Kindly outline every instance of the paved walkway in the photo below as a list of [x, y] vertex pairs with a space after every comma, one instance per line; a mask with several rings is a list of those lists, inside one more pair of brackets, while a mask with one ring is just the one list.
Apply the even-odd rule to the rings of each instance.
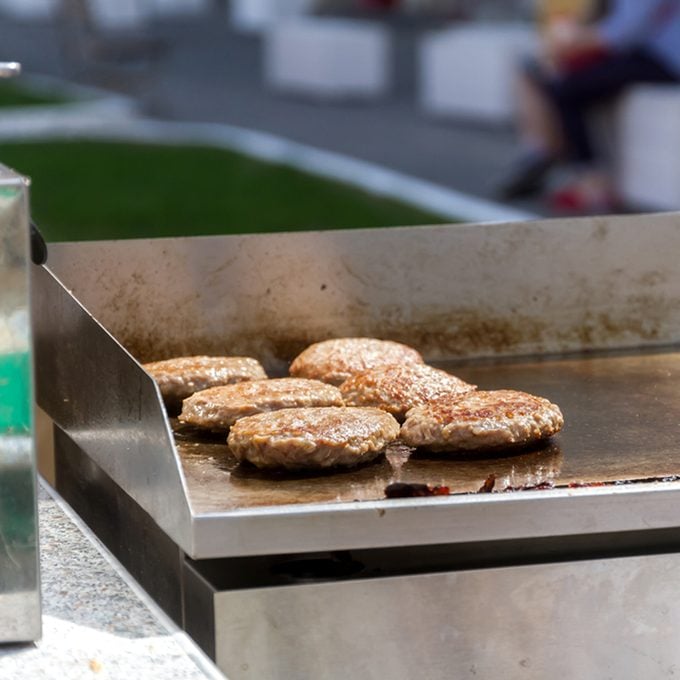
[[[207, 16], [157, 23], [153, 32], [167, 47], [160, 57], [145, 67], [116, 66], [107, 68], [89, 63], [77, 65], [65, 61], [60, 50], [61, 35], [54, 25], [43, 23], [20, 23], [4, 18], [0, 22], [1, 58], [21, 60], [26, 71], [49, 74], [116, 89], [139, 98], [143, 112], [167, 120], [223, 123], [269, 132], [308, 145], [347, 155], [478, 197], [491, 198], [494, 181], [513, 156], [513, 136], [510, 130], [436, 121], [423, 116], [417, 108], [415, 83], [416, 43], [425, 28], [401, 21], [392, 27], [396, 38], [396, 83], [390, 96], [377, 104], [320, 104], [300, 98], [276, 96], [264, 88], [261, 77], [259, 39], [231, 32], [226, 14], [217, 10]], [[535, 211], [536, 205], [513, 205]]]

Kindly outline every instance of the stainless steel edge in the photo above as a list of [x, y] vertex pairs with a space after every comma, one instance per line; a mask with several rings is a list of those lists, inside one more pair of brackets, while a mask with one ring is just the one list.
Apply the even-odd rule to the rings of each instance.
[[30, 261], [27, 180], [0, 164], [0, 643], [34, 641], [41, 637], [41, 610], [35, 448], [32, 403], [33, 354], [31, 345], [29, 275]]
[[160, 527], [188, 552], [192, 550], [191, 512], [188, 503], [183, 472], [174, 451], [174, 442], [156, 384], [127, 352], [66, 289], [47, 267], [33, 267], [33, 322], [36, 363], [36, 401], [53, 419], [89, 456], [145, 510], [152, 515]]
[[[43, 397], [85, 452], [128, 492], [191, 557], [202, 558], [346, 548], [393, 546], [678, 527], [680, 493], [677, 485], [559, 491], [411, 501], [388, 501], [252, 509], [208, 515], [192, 513], [183, 475], [155, 386], [121, 345], [139, 359], [209, 351], [247, 352], [283, 369], [291, 349], [328, 335], [368, 334], [405, 340], [420, 347], [429, 358], [523, 353], [663, 344], [680, 340], [680, 277], [676, 254], [680, 247], [680, 216], [671, 214], [641, 217], [598, 218], [501, 225], [464, 225], [359, 231], [172, 239], [51, 245], [49, 264], [96, 320], [62, 288], [51, 294], [59, 303], [50, 313], [48, 299], [41, 302], [45, 319], [38, 321], [49, 369], [41, 379]], [[82, 409], [60, 403], [53, 385], [67, 386]], [[106, 379], [113, 380], [125, 399], [108, 398], [99, 388]], [[70, 348], [67, 358], [52, 357], [54, 338]]]
[[343, 680], [347, 678], [405, 680], [497, 679], [516, 680], [557, 678], [599, 680], [677, 677], [680, 659], [677, 631], [680, 624], [680, 594], [676, 585], [680, 556], [674, 554], [396, 577], [215, 593], [216, 658], [219, 667], [233, 680]]
[[0, 78], [12, 78], [17, 76], [21, 74], [21, 64], [17, 62], [0, 62]]
[[488, 225], [471, 225], [101, 242], [51, 245], [50, 267], [92, 313], [137, 359], [144, 360], [189, 353], [228, 351], [256, 355], [271, 367], [285, 369], [285, 362], [311, 341], [332, 336], [369, 335], [405, 341], [422, 350], [428, 359], [529, 354], [670, 343], [680, 339], [680, 277], [676, 255], [680, 250], [680, 214], [606, 217]]
[[644, 484], [644, 489], [631, 485], [627, 486], [520, 492], [335, 504], [324, 504], [279, 508], [265, 508], [196, 517], [194, 533], [194, 555], [201, 558], [305, 552], [309, 551], [468, 543], [512, 539], [525, 539], [673, 528], [680, 527], [680, 482]]

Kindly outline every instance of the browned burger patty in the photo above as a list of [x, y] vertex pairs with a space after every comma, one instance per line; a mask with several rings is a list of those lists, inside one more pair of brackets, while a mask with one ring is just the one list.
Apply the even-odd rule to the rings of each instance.
[[459, 396], [477, 388], [446, 372], [423, 364], [404, 364], [374, 368], [352, 376], [341, 385], [340, 390], [347, 406], [372, 406], [380, 408], [391, 413], [396, 417], [402, 419], [408, 410], [416, 406], [424, 405], [437, 398], [446, 395]]
[[152, 376], [159, 386], [162, 395], [166, 403], [178, 406], [182, 400], [196, 392], [215, 386], [267, 378], [265, 371], [257, 360], [244, 357], [222, 357], [195, 356], [176, 358], [144, 364], [143, 368]]
[[242, 417], [288, 408], [305, 407], [342, 406], [343, 400], [339, 389], [331, 385], [319, 381], [296, 378], [279, 378], [281, 379], [260, 380], [210, 388], [196, 393], [184, 400], [179, 421], [196, 426], [216, 430], [227, 429]]
[[376, 458], [390, 442], [396, 439], [399, 433], [399, 424], [392, 416], [378, 409], [325, 407], [319, 408], [286, 409], [240, 419], [232, 426], [228, 439], [228, 443], [234, 455], [240, 460], [247, 460], [261, 468], [307, 469], [335, 467], [350, 467]]
[[321, 380], [335, 385], [339, 385], [353, 375], [369, 369], [392, 364], [423, 364], [423, 358], [416, 350], [400, 343], [370, 338], [339, 338], [316, 343], [304, 350], [290, 365], [290, 375]]
[[442, 397], [429, 404], [411, 409], [401, 429], [401, 439], [409, 446], [427, 448], [434, 451], [471, 451], [525, 445], [553, 435], [563, 427], [563, 416], [558, 406], [545, 399], [522, 392], [509, 390], [470, 392], [462, 396]]

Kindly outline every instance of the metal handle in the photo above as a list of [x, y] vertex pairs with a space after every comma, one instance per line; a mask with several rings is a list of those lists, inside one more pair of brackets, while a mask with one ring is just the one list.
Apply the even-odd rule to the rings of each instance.
[[21, 64], [17, 62], [0, 62], [0, 78], [9, 78], [17, 76], [21, 73]]
[[48, 254], [46, 242], [38, 228], [32, 221], [30, 227], [30, 238], [31, 258], [34, 264], [41, 265], [46, 263]]

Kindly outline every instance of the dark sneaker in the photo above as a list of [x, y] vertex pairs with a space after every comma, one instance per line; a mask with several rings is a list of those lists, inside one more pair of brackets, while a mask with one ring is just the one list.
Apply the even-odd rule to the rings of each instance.
[[554, 163], [553, 158], [544, 154], [533, 153], [523, 156], [515, 163], [507, 177], [499, 183], [496, 192], [500, 200], [511, 200], [531, 196], [542, 191], [548, 174]]

